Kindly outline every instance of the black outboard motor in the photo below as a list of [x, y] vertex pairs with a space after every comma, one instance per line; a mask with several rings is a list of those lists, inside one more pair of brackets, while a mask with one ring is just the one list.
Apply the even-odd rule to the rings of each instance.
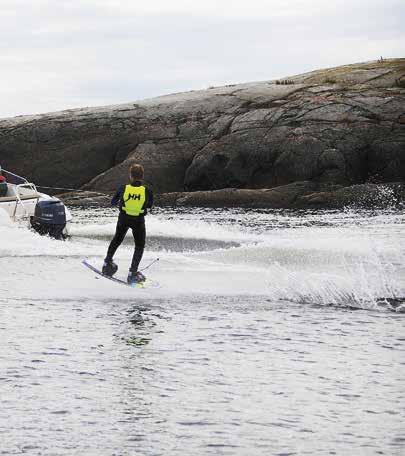
[[66, 213], [64, 204], [59, 200], [55, 198], [38, 201], [35, 207], [34, 216], [31, 217], [31, 227], [41, 235], [48, 235], [56, 239], [60, 239], [64, 240], [65, 238], [63, 231], [66, 225]]

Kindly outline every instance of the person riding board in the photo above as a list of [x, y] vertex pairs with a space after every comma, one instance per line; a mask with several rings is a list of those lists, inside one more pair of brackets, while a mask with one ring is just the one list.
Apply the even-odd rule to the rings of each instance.
[[2, 168], [0, 164], [0, 197], [2, 197], [6, 195], [8, 190], [6, 178], [2, 175]]
[[153, 207], [153, 192], [143, 183], [144, 173], [144, 169], [142, 165], [138, 164], [133, 164], [129, 170], [129, 175], [130, 183], [119, 187], [111, 201], [111, 206], [119, 206], [119, 214], [115, 234], [109, 245], [102, 269], [103, 274], [112, 277], [119, 268], [113, 261], [113, 257], [117, 249], [124, 239], [129, 228], [131, 228], [134, 239], [135, 246], [131, 264], [127, 280], [128, 284], [144, 281], [145, 277], [138, 269], [144, 251], [146, 235], [145, 222], [145, 215], [147, 215], [147, 210]]

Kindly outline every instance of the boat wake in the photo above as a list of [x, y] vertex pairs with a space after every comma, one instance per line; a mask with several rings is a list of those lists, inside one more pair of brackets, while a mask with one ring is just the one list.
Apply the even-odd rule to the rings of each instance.
[[[405, 271], [403, 260], [405, 253], [401, 243], [401, 224], [385, 224], [385, 230], [369, 225], [365, 228], [360, 225], [323, 227], [319, 226], [267, 229], [246, 229], [233, 221], [216, 223], [193, 220], [172, 220], [159, 216], [153, 216], [148, 218], [148, 242], [143, 261], [144, 266], [158, 256], [161, 260], [147, 272], [163, 285], [161, 289], [146, 292], [149, 299], [180, 295], [243, 296], [260, 296], [271, 302], [290, 302], [315, 305], [386, 310], [405, 311]], [[116, 285], [102, 280], [95, 281], [93, 276], [80, 265], [80, 259], [87, 257], [96, 265], [103, 260], [109, 240], [114, 233], [115, 223], [108, 220], [103, 223], [76, 224], [71, 227], [72, 239], [64, 242], [41, 236], [22, 227], [11, 226], [0, 217], [0, 261], [7, 264], [5, 276], [0, 286], [3, 293], [16, 293], [22, 276], [16, 271], [23, 271], [25, 287], [30, 296], [53, 296], [56, 300], [67, 296], [121, 299], [133, 299], [132, 290], [118, 290]], [[128, 236], [126, 243], [117, 251], [116, 260], [120, 267], [118, 274], [125, 275], [132, 255], [132, 237]]]

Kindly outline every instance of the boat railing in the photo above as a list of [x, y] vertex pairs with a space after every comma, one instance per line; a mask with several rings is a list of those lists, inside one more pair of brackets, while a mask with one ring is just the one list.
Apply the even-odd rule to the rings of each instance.
[[36, 186], [32, 183], [26, 182], [28, 183], [18, 184], [14, 186], [16, 198], [16, 203], [14, 207], [12, 218], [16, 221], [18, 205], [20, 205], [23, 210], [24, 214], [22, 217], [29, 215], [23, 201], [24, 194], [21, 191], [25, 189], [32, 190], [25, 196], [32, 195], [32, 199], [36, 199], [39, 200], [39, 195], [37, 191]]
[[31, 196], [32, 197], [28, 199], [39, 199], [39, 195], [35, 184], [31, 183], [26, 179], [9, 171], [2, 169], [2, 174], [6, 177], [9, 188], [13, 190], [14, 195], [15, 199], [15, 203], [12, 214], [12, 219], [15, 220], [17, 219], [17, 214], [19, 205], [24, 213], [18, 217], [27, 217], [29, 214], [26, 207], [25, 208], [24, 199]]
[[3, 168], [1, 171], [2, 174], [5, 175], [6, 178], [8, 182], [15, 184], [24, 184], [29, 183], [28, 180], [16, 174], [6, 170]]

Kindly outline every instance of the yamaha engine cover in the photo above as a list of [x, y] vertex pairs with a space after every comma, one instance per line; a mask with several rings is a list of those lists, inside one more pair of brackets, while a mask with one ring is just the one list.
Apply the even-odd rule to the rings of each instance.
[[66, 213], [64, 204], [59, 200], [55, 198], [51, 198], [53, 199], [38, 201], [35, 207], [34, 215], [31, 219], [31, 225], [35, 231], [42, 235], [48, 235], [57, 239], [64, 239], [65, 237], [63, 231], [66, 225]]

